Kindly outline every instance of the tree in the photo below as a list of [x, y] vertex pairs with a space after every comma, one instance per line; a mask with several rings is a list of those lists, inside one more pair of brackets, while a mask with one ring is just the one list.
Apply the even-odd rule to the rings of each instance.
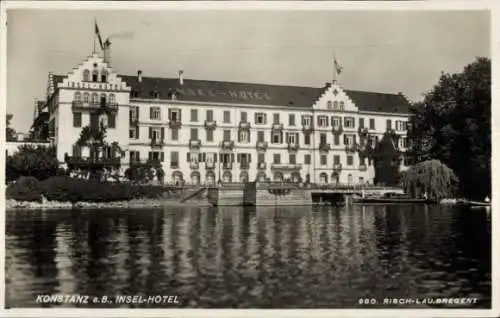
[[434, 159], [421, 162], [409, 168], [408, 170], [401, 173], [400, 178], [401, 185], [406, 192], [413, 195], [415, 197], [420, 197], [425, 193], [429, 199], [435, 200], [437, 201], [444, 198], [451, 198], [457, 189], [458, 179], [453, 170], [448, 167], [439, 161]]
[[374, 182], [384, 184], [388, 186], [392, 186], [397, 185], [398, 181], [400, 158], [400, 154], [395, 145], [397, 145], [397, 135], [387, 132], [384, 135], [380, 141], [371, 152], [371, 157], [374, 161], [375, 175]]
[[9, 181], [17, 180], [20, 176], [29, 176], [34, 177], [39, 180], [43, 180], [58, 174], [59, 163], [56, 156], [55, 150], [53, 147], [39, 146], [35, 147], [30, 145], [21, 145], [15, 154], [7, 157], [6, 164], [6, 180]]
[[418, 162], [434, 159], [439, 160], [455, 171], [460, 181], [459, 190], [463, 196], [481, 199], [487, 196], [491, 196], [491, 105], [491, 61], [487, 58], [478, 58], [472, 63], [466, 66], [462, 72], [457, 74], [442, 74], [438, 82], [430, 92], [425, 95], [423, 101], [414, 105], [411, 110], [413, 114], [409, 136], [412, 143], [411, 151]]
[[12, 128], [10, 126], [13, 115], [11, 114], [7, 114], [6, 117], [6, 141], [15, 141], [17, 140], [16, 135], [16, 131]]

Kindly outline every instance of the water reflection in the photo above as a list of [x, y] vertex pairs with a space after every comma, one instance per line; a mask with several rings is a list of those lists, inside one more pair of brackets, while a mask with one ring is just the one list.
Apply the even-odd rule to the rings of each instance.
[[479, 306], [490, 306], [491, 246], [490, 223], [486, 213], [449, 207], [405, 206], [353, 206], [348, 209], [335, 207], [299, 208], [184, 208], [160, 210], [70, 211], [17, 211], [7, 213], [6, 248], [6, 305], [12, 307], [35, 307], [34, 297], [39, 294], [76, 293], [91, 295], [131, 294], [136, 295], [180, 295], [181, 307], [262, 307], [356, 307], [358, 297], [465, 297], [479, 297]]

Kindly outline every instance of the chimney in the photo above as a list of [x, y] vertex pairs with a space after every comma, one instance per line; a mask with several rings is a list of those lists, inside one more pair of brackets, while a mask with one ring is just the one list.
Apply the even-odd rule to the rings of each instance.
[[105, 63], [109, 66], [107, 67], [111, 67], [111, 50], [110, 45], [111, 47], [111, 42], [108, 37], [103, 45], [104, 58], [103, 58]]
[[179, 84], [182, 86], [184, 84], [183, 75], [183, 71], [181, 68], [178, 72], [179, 80]]
[[140, 70], [138, 70], [137, 74], [138, 78], [138, 82], [142, 82], [142, 71]]

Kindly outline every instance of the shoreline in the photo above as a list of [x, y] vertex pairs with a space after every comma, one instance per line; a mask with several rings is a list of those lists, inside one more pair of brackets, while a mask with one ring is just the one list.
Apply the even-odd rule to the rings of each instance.
[[181, 202], [176, 199], [136, 199], [128, 201], [102, 202], [78, 202], [74, 203], [68, 202], [48, 201], [42, 202], [18, 201], [11, 199], [5, 201], [5, 211], [26, 210], [50, 210], [73, 209], [77, 210], [90, 209], [123, 209], [146, 208], [182, 207], [210, 207], [212, 206], [208, 201], [188, 202]]

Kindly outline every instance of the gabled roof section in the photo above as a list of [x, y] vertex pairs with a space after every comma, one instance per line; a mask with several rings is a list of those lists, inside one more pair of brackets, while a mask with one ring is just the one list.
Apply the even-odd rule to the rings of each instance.
[[408, 114], [409, 112], [410, 103], [403, 94], [391, 94], [371, 92], [348, 90], [344, 90], [351, 99], [358, 107], [360, 111], [379, 112], [395, 113]]

